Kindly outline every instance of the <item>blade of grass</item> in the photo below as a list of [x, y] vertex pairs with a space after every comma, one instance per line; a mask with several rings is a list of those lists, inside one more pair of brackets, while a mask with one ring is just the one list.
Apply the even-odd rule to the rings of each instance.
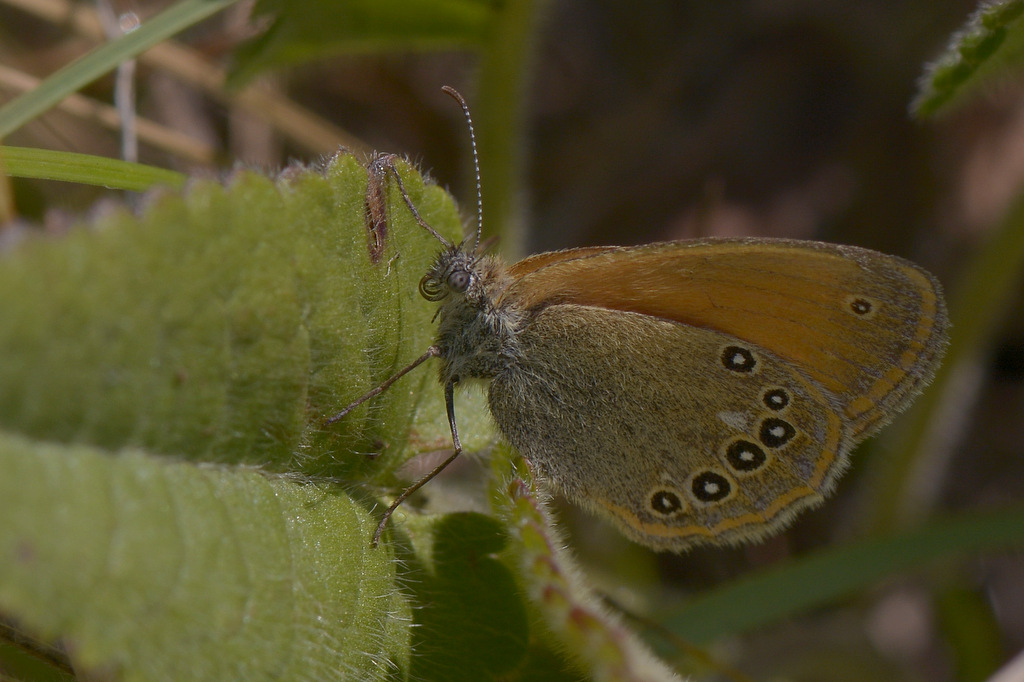
[[[254, 82], [242, 88], [232, 89], [226, 86], [226, 70], [217, 59], [208, 57], [197, 50], [173, 40], [165, 40], [139, 55], [139, 62], [149, 68], [166, 73], [181, 82], [199, 89], [220, 104], [231, 107], [239, 107], [274, 125], [283, 135], [313, 154], [331, 154], [341, 145], [354, 152], [368, 155], [372, 151], [367, 144], [332, 123], [294, 102], [265, 83]], [[70, 0], [46, 5], [36, 2], [20, 8], [35, 17], [56, 27], [65, 27], [89, 41], [105, 41], [95, 10], [83, 3], [70, 4]], [[183, 151], [175, 146], [170, 150], [180, 156]], [[212, 163], [206, 157], [196, 159], [201, 163]], [[63, 101], [66, 106], [70, 98]]]
[[0, 146], [0, 156], [3, 160], [4, 173], [17, 177], [68, 181], [101, 186], [113, 189], [142, 191], [159, 184], [175, 187], [183, 186], [187, 178], [184, 174], [171, 170], [92, 155], [68, 152], [9, 146]]
[[[137, 122], [138, 135], [141, 142], [160, 150], [169, 152], [179, 158], [191, 163], [210, 165], [216, 161], [216, 155], [212, 146], [203, 142], [192, 135], [160, 124], [153, 120], [141, 117]], [[106, 129], [116, 131], [121, 129], [121, 118], [114, 107], [80, 94], [72, 93], [63, 99], [58, 105], [61, 110], [79, 118], [97, 123]], [[40, 80], [33, 77], [22, 71], [0, 64], [0, 86], [15, 92], [28, 92], [39, 86]]]
[[935, 523], [911, 532], [891, 535], [819, 553], [780, 566], [697, 597], [663, 621], [668, 627], [694, 644], [706, 643], [724, 635], [734, 635], [775, 621], [855, 592], [888, 576], [914, 569], [941, 558], [947, 558], [1024, 546], [1024, 508], [1013, 508], [997, 513], [970, 515]]
[[499, 235], [502, 252], [516, 258], [525, 255], [526, 229], [522, 202], [518, 200], [522, 193], [525, 140], [525, 103], [536, 51], [531, 49], [547, 3], [543, 0], [532, 0], [528, 2], [509, 3], [503, 6], [490, 37], [481, 47], [479, 89], [471, 103], [476, 123], [482, 182], [486, 189], [483, 196], [484, 238]]
[[62, 68], [44, 80], [40, 86], [0, 108], [0, 137], [5, 136], [54, 106], [65, 97], [114, 69], [123, 61], [130, 59], [186, 28], [233, 4], [237, 0], [184, 0], [145, 23], [138, 29], [118, 39], [105, 44]]

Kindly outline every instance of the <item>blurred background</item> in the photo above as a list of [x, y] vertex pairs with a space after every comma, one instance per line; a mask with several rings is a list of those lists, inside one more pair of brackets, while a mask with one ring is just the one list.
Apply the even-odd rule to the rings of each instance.
[[[924, 70], [978, 6], [966, 1], [762, 0], [728, 3], [551, 0], [531, 7], [507, 100], [495, 97], [497, 68], [474, 46], [321, 47], [315, 57], [269, 59], [242, 76], [241, 43], [254, 54], [273, 15], [242, 3], [175, 38], [199, 64], [192, 75], [183, 75], [181, 55], [142, 58], [133, 76], [138, 117], [177, 134], [160, 143], [141, 140], [138, 160], [207, 176], [241, 163], [276, 170], [292, 161], [313, 162], [343, 144], [363, 153], [373, 149], [406, 154], [458, 197], [467, 221], [473, 219], [475, 196], [467, 131], [460, 111], [438, 88], [452, 84], [464, 94], [483, 128], [504, 114], [512, 119], [501, 139], [480, 135], [486, 220], [509, 256], [580, 245], [623, 244], [707, 236], [791, 237], [854, 244], [909, 258], [937, 274], [955, 301], [967, 264], [1015, 206], [1024, 176], [1024, 90], [1021, 78], [1003, 77], [970, 102], [934, 120], [918, 121], [908, 112]], [[907, 491], [914, 503], [879, 517], [872, 494], [890, 451], [882, 438], [862, 450], [834, 497], [781, 536], [753, 548], [701, 549], [682, 556], [651, 554], [564, 504], [558, 509], [589, 576], [617, 601], [642, 612], [796, 556], [878, 530], [958, 511], [996, 509], [1024, 500], [1024, 334], [1019, 280], [1001, 298], [993, 333], [971, 358], [927, 457], [917, 459]], [[958, 623], [981, 640], [976, 659], [999, 664], [1024, 647], [1024, 556], [981, 556], [895, 577], [850, 600], [715, 647], [717, 653], [759, 679], [942, 680], [986, 679], [985, 663], [969, 670], [951, 639]], [[0, 0], [0, 102], [94, 46], [98, 39], [78, 26], [71, 4], [63, 15], [34, 2]], [[98, 110], [70, 111], [65, 105], [33, 121], [5, 139], [6, 144], [121, 157], [122, 141]], [[42, 181], [13, 181], [18, 214], [53, 230], [111, 193], [96, 188]], [[116, 80], [112, 75], [82, 92], [91, 102], [112, 103]], [[215, 77], [234, 72], [236, 88], [257, 88], [266, 99], [253, 107]], [[162, 9], [160, 3], [113, 4], [113, 16], [130, 10], [143, 18]]]

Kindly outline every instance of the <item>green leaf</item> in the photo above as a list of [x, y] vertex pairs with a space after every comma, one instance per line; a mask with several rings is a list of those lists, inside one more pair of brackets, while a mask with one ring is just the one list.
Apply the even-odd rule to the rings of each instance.
[[506, 547], [507, 539], [503, 526], [493, 518], [474, 513], [459, 513], [410, 521], [402, 529], [421, 538], [415, 545], [421, 556], [418, 562], [410, 563], [424, 568], [408, 574], [408, 584], [421, 607], [415, 614], [417, 627], [413, 631], [413, 650], [417, 653], [411, 663], [410, 679], [483, 681], [508, 674], [521, 664], [526, 655], [529, 631], [526, 609], [511, 571], [496, 555]]
[[[0, 262], [0, 352], [0, 426], [47, 440], [89, 443], [111, 449], [129, 446], [193, 460], [256, 464], [275, 470], [339, 476], [391, 471], [411, 455], [405, 442], [422, 389], [441, 394], [428, 368], [413, 373], [392, 389], [327, 430], [322, 421], [422, 353], [431, 342], [433, 307], [418, 296], [417, 283], [438, 249], [437, 241], [415, 223], [392, 188], [385, 250], [376, 263], [371, 260], [364, 210], [368, 173], [352, 156], [339, 156], [324, 172], [298, 172], [276, 184], [256, 173], [238, 172], [227, 189], [216, 182], [195, 182], [184, 197], [168, 193], [153, 196], [141, 218], [124, 211], [106, 215], [92, 230], [76, 229], [59, 241], [30, 239]], [[449, 236], [459, 234], [460, 222], [448, 195], [411, 177], [407, 186], [423, 214]], [[445, 447], [449, 441], [443, 407], [416, 421], [416, 450]], [[474, 444], [489, 436], [487, 428], [466, 433]]]
[[453, 50], [479, 46], [485, 39], [496, 8], [494, 0], [350, 0], [346, 2], [327, 1], [292, 3], [275, 0], [260, 0], [254, 14], [271, 16], [273, 23], [268, 31], [243, 47], [235, 56], [241, 68], [232, 76], [234, 82], [243, 81], [266, 69], [296, 64], [346, 52], [376, 52], [390, 50]]
[[376, 522], [367, 510], [330, 486], [300, 483], [237, 468], [192, 465], [128, 450], [111, 455], [91, 447], [47, 445], [4, 434], [0, 443], [0, 608], [36, 633], [66, 640], [76, 666], [136, 679], [324, 679], [344, 671], [354, 679], [389, 680], [408, 668], [411, 604], [397, 586], [396, 564], [389, 550], [369, 548], [367, 540]]
[[[403, 679], [412, 671], [470, 661], [459, 669], [485, 675], [519, 666], [528, 636], [524, 605], [505, 566], [488, 557], [505, 543], [493, 522], [479, 516], [421, 517], [407, 507], [379, 550], [368, 549], [380, 506], [359, 481], [395, 482], [394, 469], [416, 453], [451, 446], [441, 390], [429, 368], [422, 368], [329, 428], [322, 421], [421, 354], [432, 340], [434, 307], [418, 295], [417, 284], [440, 245], [414, 221], [391, 181], [386, 190], [387, 230], [371, 237], [366, 222], [367, 170], [350, 155], [339, 155], [322, 169], [291, 169], [275, 181], [251, 172], [237, 172], [227, 184], [194, 180], [185, 193], [153, 192], [140, 215], [119, 209], [61, 236], [27, 236], [0, 256], [0, 519], [0, 611], [39, 636], [63, 638], [76, 665], [133, 679], [319, 679], [339, 675], [360, 679]], [[424, 218], [453, 240], [462, 229], [450, 197], [399, 163], [405, 185]], [[457, 397], [464, 444], [473, 450], [491, 439], [481, 394], [470, 391]]]
[[1002, 0], [985, 3], [971, 16], [964, 27], [953, 36], [944, 54], [927, 66], [926, 71], [920, 82], [917, 96], [911, 106], [912, 113], [920, 117], [927, 117], [964, 102], [969, 95], [1011, 69], [1019, 72], [1024, 61], [1024, 0]]

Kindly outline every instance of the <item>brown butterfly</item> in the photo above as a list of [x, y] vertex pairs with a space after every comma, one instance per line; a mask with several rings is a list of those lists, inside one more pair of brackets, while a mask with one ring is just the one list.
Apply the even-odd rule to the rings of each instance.
[[[946, 345], [947, 316], [939, 282], [909, 261], [856, 247], [773, 239], [712, 239], [623, 247], [582, 248], [536, 255], [510, 266], [479, 251], [479, 227], [473, 243], [452, 244], [421, 219], [392, 164], [391, 171], [412, 214], [445, 247], [419, 285], [423, 298], [440, 303], [437, 341], [422, 357], [329, 420], [331, 424], [429, 358], [438, 357], [455, 451], [444, 463], [401, 495], [386, 513], [374, 537], [375, 544], [396, 506], [453, 460], [461, 450], [454, 412], [454, 385], [469, 378], [490, 381], [488, 405], [501, 432], [557, 490], [579, 505], [612, 519], [633, 540], [656, 549], [682, 550], [698, 543], [733, 543], [761, 538], [784, 527], [796, 513], [821, 501], [847, 466], [851, 449], [904, 409], [933, 375]], [[445, 88], [462, 106], [469, 121], [468, 106], [456, 90]]]

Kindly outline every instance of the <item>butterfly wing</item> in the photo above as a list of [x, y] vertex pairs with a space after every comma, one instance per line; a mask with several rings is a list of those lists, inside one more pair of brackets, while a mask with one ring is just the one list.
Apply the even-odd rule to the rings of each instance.
[[877, 429], [907, 405], [912, 397], [931, 377], [945, 347], [947, 319], [940, 285], [930, 274], [905, 260], [860, 248], [799, 241], [726, 239], [663, 243], [631, 248], [599, 247], [541, 254], [516, 263], [509, 271], [516, 280], [500, 301], [532, 312], [562, 302], [637, 313], [723, 333], [754, 344], [789, 362], [838, 399], [840, 411], [853, 438], [861, 438]]
[[489, 396], [492, 414], [504, 434], [544, 475], [577, 504], [614, 519], [628, 536], [653, 548], [678, 550], [704, 542], [731, 543], [758, 538], [782, 527], [798, 511], [819, 502], [845, 465], [850, 443], [830, 395], [770, 352], [727, 334], [662, 320], [648, 315], [570, 304], [555, 304], [538, 311], [518, 337], [520, 360], [492, 381]]

